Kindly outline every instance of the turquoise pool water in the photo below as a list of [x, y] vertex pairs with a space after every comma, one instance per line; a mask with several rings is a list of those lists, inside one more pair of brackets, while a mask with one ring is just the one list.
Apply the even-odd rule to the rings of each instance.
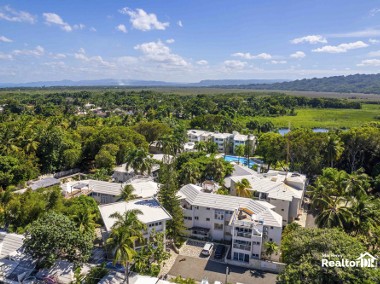
[[[231, 162], [235, 162], [237, 163], [238, 161], [242, 164], [246, 166], [248, 166], [248, 159], [244, 157], [240, 157], [240, 160], [238, 156], [225, 155], [224, 158], [225, 161]], [[255, 164], [256, 164], [254, 160], [253, 159], [249, 159], [249, 167], [251, 167]]]

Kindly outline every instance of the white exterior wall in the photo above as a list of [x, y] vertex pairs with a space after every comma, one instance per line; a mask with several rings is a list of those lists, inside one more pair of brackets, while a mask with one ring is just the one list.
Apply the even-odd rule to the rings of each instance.
[[289, 213], [290, 203], [289, 201], [276, 199], [271, 198], [267, 200], [268, 202], [276, 207], [272, 210], [274, 211], [282, 216], [283, 220], [283, 226], [285, 226], [289, 221]]
[[98, 203], [103, 204], [107, 204], [116, 202], [118, 200], [118, 196], [111, 195], [98, 193], [94, 192], [91, 192], [89, 196], [90, 196], [95, 199]]

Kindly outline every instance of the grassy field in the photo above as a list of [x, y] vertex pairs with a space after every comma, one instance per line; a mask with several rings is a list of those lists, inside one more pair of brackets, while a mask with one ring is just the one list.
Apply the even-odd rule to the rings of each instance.
[[371, 121], [380, 121], [374, 117], [380, 116], [380, 104], [363, 104], [362, 109], [296, 109], [297, 115], [295, 116], [285, 116], [269, 118], [267, 117], [255, 117], [255, 119], [261, 122], [270, 121], [278, 128], [287, 128], [290, 122], [291, 128], [343, 128], [349, 128], [358, 126]]

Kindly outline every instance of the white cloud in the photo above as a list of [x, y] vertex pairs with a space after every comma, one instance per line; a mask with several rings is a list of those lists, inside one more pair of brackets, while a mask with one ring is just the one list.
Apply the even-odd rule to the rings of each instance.
[[182, 28], [183, 26], [183, 24], [181, 20], [180, 19], [177, 23], [178, 26]]
[[375, 44], [380, 43], [380, 40], [370, 38], [368, 41], [370, 42], [368, 43]]
[[43, 55], [44, 55], [45, 51], [43, 47], [42, 46], [38, 46], [34, 49], [30, 49], [18, 50], [13, 50], [12, 53], [13, 55], [17, 55], [34, 56], [39, 57]]
[[272, 60], [271, 63], [274, 64], [285, 64], [288, 62], [285, 60]]
[[165, 64], [171, 66], [188, 66], [188, 63], [180, 56], [171, 52], [171, 49], [160, 41], [155, 42], [150, 42], [141, 44], [134, 47], [135, 50], [141, 51], [146, 59], [151, 61], [160, 63]]
[[53, 54], [55, 53], [51, 53], [49, 54], [52, 58], [57, 59], [62, 59], [67, 57], [65, 54], [61, 53]]
[[344, 53], [348, 51], [349, 50], [361, 48], [368, 47], [368, 44], [367, 44], [362, 41], [355, 41], [357, 42], [347, 43], [343, 43], [336, 46], [327, 45], [320, 48], [314, 49], [311, 51], [315, 52], [334, 53]]
[[377, 67], [380, 66], [380, 59], [369, 59], [367, 60], [362, 60], [361, 63], [357, 64], [357, 66], [373, 66]]
[[92, 32], [96, 32], [97, 31], [96, 28], [92, 27], [91, 26], [89, 30]]
[[224, 61], [224, 67], [229, 70], [236, 70], [243, 69], [247, 64], [247, 62], [245, 62], [238, 60], [228, 60]]
[[0, 52], [0, 60], [12, 60], [13, 58], [13, 56], [9, 54], [5, 54]]
[[165, 43], [171, 44], [175, 42], [175, 40], [173, 39], [169, 39], [165, 41], [167, 42]]
[[93, 57], [88, 56], [83, 48], [80, 48], [78, 52], [74, 54], [74, 58], [84, 62], [90, 63], [94, 63], [96, 65], [101, 65], [107, 67], [112, 67], [115, 66], [111, 63], [107, 61], [103, 60], [104, 59], [100, 56], [91, 56]]
[[157, 17], [155, 14], [151, 13], [150, 14], [146, 13], [143, 9], [140, 9], [132, 10], [126, 7], [122, 9], [121, 8], [120, 13], [125, 14], [130, 16], [130, 21], [135, 29], [144, 31], [155, 30], [164, 30], [169, 26], [169, 22], [162, 22], [158, 21]]
[[375, 8], [371, 10], [370, 9], [369, 16], [373, 17], [374, 16], [378, 13], [380, 13], [380, 8]]
[[125, 25], [123, 24], [119, 24], [119, 25], [115, 27], [115, 29], [121, 32], [126, 33], [127, 33], [127, 29]]
[[344, 33], [333, 34], [327, 35], [328, 37], [341, 38], [346, 38], [365, 37], [376, 37], [380, 36], [380, 29], [375, 29], [372, 28], [368, 29], [356, 31]]
[[76, 24], [72, 26], [72, 28], [77, 30], [81, 30], [85, 29], [86, 26], [85, 25], [80, 23], [81, 24]]
[[301, 51], [298, 51], [290, 55], [291, 58], [300, 59], [304, 58], [306, 55], [305, 53]]
[[43, 16], [45, 20], [45, 24], [50, 25], [56, 25], [60, 26], [61, 29], [67, 32], [69, 32], [73, 30], [73, 29], [68, 23], [64, 22], [62, 18], [57, 14], [53, 13], [43, 13]]
[[272, 59], [272, 56], [270, 54], [266, 53], [261, 53], [257, 55], [252, 55], [249, 53], [243, 53], [240, 52], [232, 54], [232, 56], [237, 57], [243, 58], [246, 59], [262, 59], [267, 60]]
[[208, 61], [204, 60], [200, 60], [195, 63], [202, 66], [207, 65], [208, 65]]
[[301, 38], [296, 38], [290, 41], [294, 44], [305, 43], [315, 44], [320, 43], [327, 43], [327, 39], [320, 35], [307, 35], [309, 36], [299, 37]]
[[2, 42], [9, 43], [14, 41], [4, 36], [0, 36], [0, 42]]
[[1, 7], [0, 10], [0, 19], [13, 22], [23, 22], [30, 23], [32, 24], [36, 22], [36, 17], [29, 13], [24, 11], [19, 11], [15, 10], [8, 5], [7, 6]]
[[368, 56], [371, 57], [380, 57], [380, 50], [376, 51], [373, 51], [368, 53]]

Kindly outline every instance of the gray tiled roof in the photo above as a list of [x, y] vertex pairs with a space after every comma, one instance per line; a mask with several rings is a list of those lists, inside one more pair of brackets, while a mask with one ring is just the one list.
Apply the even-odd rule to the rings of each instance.
[[44, 188], [49, 187], [54, 185], [58, 185], [60, 184], [60, 180], [52, 177], [47, 177], [49, 178], [45, 178], [32, 183], [30, 186], [31, 189], [34, 190], [41, 188]]
[[232, 211], [240, 207], [246, 208], [263, 217], [266, 225], [273, 226], [282, 227], [282, 216], [272, 210], [273, 206], [266, 202], [261, 201], [261, 202], [248, 198], [207, 193], [201, 192], [201, 187], [191, 184], [189, 184], [182, 187], [179, 192], [179, 195], [192, 205], [196, 206], [207, 207], [216, 209], [227, 210]]
[[23, 236], [21, 235], [10, 233], [0, 233], [0, 259], [5, 257], [21, 248], [23, 244]]

